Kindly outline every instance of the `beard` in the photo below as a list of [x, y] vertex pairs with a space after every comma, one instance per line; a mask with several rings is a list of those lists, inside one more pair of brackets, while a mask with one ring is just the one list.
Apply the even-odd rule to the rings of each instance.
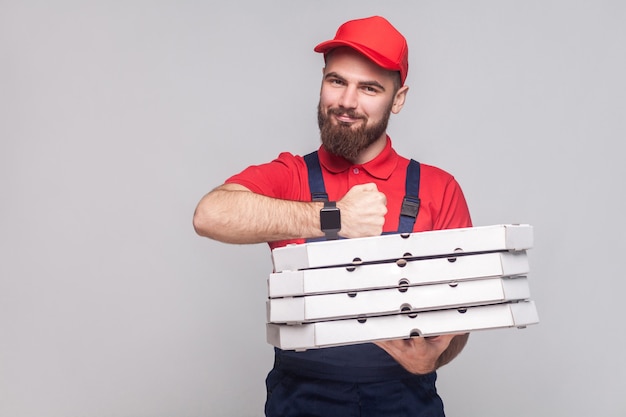
[[[359, 154], [379, 139], [385, 132], [387, 128], [391, 110], [392, 104], [391, 102], [381, 120], [370, 126], [367, 125], [368, 118], [355, 112], [354, 110], [341, 108], [328, 108], [328, 115], [322, 111], [321, 107], [318, 103], [318, 123], [322, 143], [326, 150], [335, 155], [340, 156], [350, 161], [356, 160]], [[335, 125], [331, 120], [331, 115], [343, 115], [341, 114], [354, 118], [360, 119], [362, 125], [357, 128], [353, 128], [351, 124], [339, 122]]]

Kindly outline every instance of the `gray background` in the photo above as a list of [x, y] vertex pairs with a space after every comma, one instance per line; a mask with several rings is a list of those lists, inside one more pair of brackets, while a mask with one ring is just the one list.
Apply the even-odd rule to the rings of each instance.
[[535, 245], [531, 252], [531, 288], [542, 322], [526, 329], [475, 332], [462, 356], [441, 371], [439, 385], [449, 416], [626, 416], [622, 293], [624, 289], [624, 166], [620, 143], [626, 135], [626, 3], [619, 1], [276, 1], [38, 1], [2, 1], [0, 5], [0, 409], [1, 417], [46, 416], [261, 416], [264, 397], [264, 377], [272, 362], [272, 348], [265, 343], [265, 280], [272, 267], [266, 245], [230, 246], [196, 237], [191, 226], [192, 211], [202, 195], [245, 166], [270, 160], [283, 150], [304, 154], [319, 145], [315, 117], [322, 63], [312, 46], [333, 36], [337, 26], [345, 20], [381, 13], [403, 32], [410, 43], [409, 99], [403, 111], [391, 120], [390, 133], [399, 152], [452, 172], [463, 186], [476, 225], [525, 222], [535, 226]]

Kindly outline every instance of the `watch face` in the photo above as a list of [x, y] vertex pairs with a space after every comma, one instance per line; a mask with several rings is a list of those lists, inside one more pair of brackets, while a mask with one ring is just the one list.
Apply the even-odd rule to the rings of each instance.
[[328, 230], [340, 230], [341, 225], [340, 214], [339, 209], [335, 208], [325, 208], [320, 211], [321, 229], [325, 231]]

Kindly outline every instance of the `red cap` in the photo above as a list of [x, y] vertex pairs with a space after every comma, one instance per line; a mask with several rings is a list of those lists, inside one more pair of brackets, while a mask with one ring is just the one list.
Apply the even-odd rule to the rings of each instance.
[[401, 81], [404, 85], [408, 70], [408, 45], [403, 35], [399, 32], [385, 19], [379, 16], [374, 16], [366, 18], [348, 21], [340, 26], [337, 31], [334, 39], [321, 43], [314, 48], [315, 52], [327, 53], [333, 49], [342, 46], [351, 47], [364, 55], [383, 68], [400, 72]]

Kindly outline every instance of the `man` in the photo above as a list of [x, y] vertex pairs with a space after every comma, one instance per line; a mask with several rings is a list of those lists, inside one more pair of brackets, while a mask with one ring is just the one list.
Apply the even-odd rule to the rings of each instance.
[[[271, 248], [323, 237], [337, 231], [340, 238], [356, 238], [399, 232], [406, 224], [403, 216], [411, 220], [409, 231], [421, 231], [472, 226], [463, 192], [452, 176], [436, 167], [420, 164], [417, 181], [407, 180], [409, 168], [416, 166], [396, 153], [386, 132], [389, 115], [400, 113], [407, 95], [408, 50], [405, 38], [384, 18], [376, 16], [345, 22], [338, 30], [334, 39], [318, 45], [314, 50], [324, 54], [325, 63], [320, 94], [318, 117], [322, 144], [316, 153], [303, 157], [283, 152], [271, 163], [249, 167], [203, 197], [194, 214], [194, 226], [198, 234], [227, 243], [251, 243], [268, 242]], [[297, 352], [276, 349], [275, 364], [267, 379], [267, 400], [265, 410], [268, 416], [443, 416], [443, 405], [435, 389], [436, 369], [452, 360], [464, 348], [468, 334], [388, 341]], [[327, 226], [320, 212], [324, 207], [325, 216], [330, 212], [341, 225]], [[407, 198], [417, 210], [404, 210]], [[416, 196], [408, 198], [412, 188]]]

